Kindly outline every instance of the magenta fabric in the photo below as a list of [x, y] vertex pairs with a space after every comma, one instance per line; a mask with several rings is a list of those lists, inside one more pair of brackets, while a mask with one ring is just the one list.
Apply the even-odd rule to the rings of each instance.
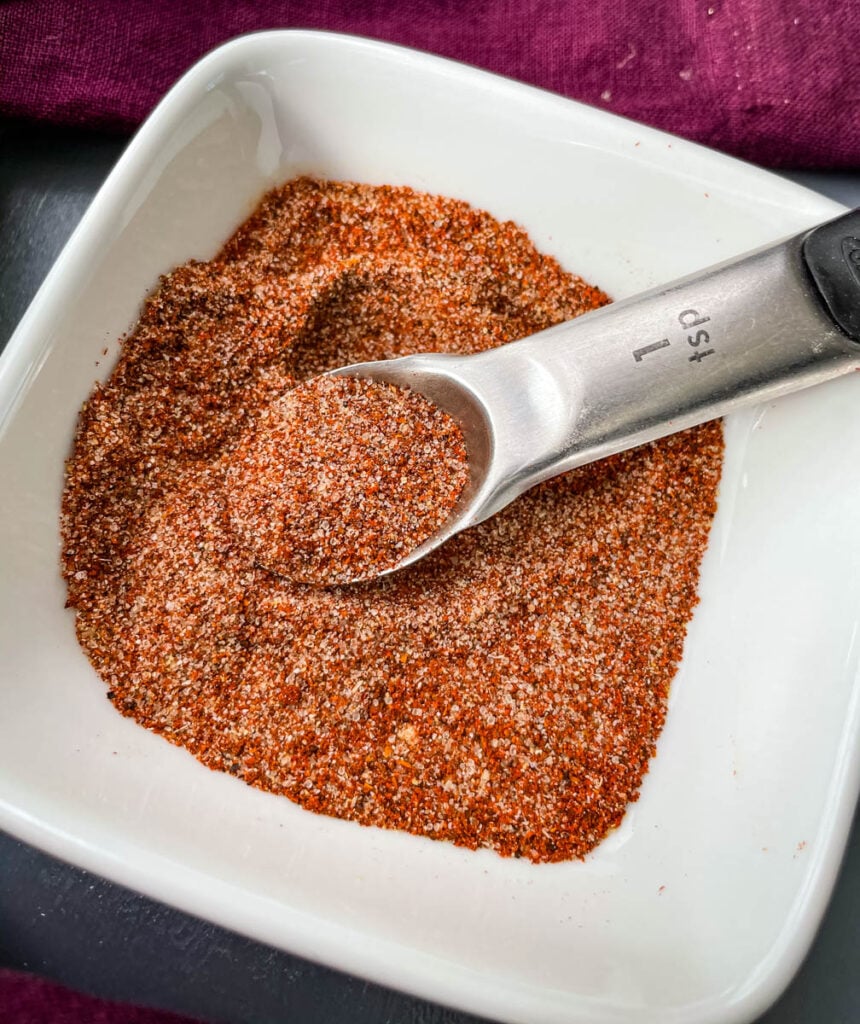
[[5, 1024], [193, 1024], [192, 1020], [168, 1012], [116, 1003], [94, 998], [30, 975], [0, 969], [0, 1020]]
[[0, 113], [125, 132], [140, 122], [176, 78], [206, 51], [237, 34], [265, 28], [310, 27], [349, 32], [408, 45], [486, 68], [590, 103], [764, 164], [841, 169], [860, 165], [860, 0], [255, 0], [6, 0], [0, 3]]

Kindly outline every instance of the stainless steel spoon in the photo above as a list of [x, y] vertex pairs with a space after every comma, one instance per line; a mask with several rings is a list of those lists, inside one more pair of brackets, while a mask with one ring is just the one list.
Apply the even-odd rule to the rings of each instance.
[[744, 405], [769, 400], [860, 368], [860, 209], [798, 235], [502, 347], [473, 356], [426, 354], [341, 367], [332, 374], [368, 378], [408, 387], [428, 397], [461, 424], [467, 445], [470, 479], [455, 510], [439, 530], [384, 575], [416, 562], [459, 532], [492, 516], [531, 486], [579, 466], [721, 416]]

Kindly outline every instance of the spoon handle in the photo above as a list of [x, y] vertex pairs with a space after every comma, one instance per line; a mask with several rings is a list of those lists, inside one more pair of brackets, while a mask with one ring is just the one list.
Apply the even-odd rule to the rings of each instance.
[[[506, 347], [514, 365], [540, 366], [545, 393], [539, 397], [543, 438], [519, 439], [516, 449], [541, 453], [507, 469], [508, 477], [489, 504], [488, 514], [528, 487], [566, 470], [723, 415], [743, 405], [772, 399], [860, 367], [860, 211], [854, 211], [809, 231], [647, 293], [615, 304]], [[554, 424], [547, 423], [548, 410], [553, 410]]]

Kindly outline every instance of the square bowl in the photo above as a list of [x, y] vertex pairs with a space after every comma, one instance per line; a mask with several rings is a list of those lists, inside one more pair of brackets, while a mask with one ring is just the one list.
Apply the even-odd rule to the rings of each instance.
[[703, 565], [700, 593], [655, 761], [624, 823], [584, 861], [540, 866], [315, 815], [216, 772], [115, 712], [75, 638], [59, 572], [58, 516], [63, 474], [78, 410], [98, 376], [105, 377], [157, 276], [184, 260], [211, 257], [270, 187], [298, 174], [410, 186], [459, 198], [526, 227], [538, 247], [618, 299], [839, 214], [840, 206], [753, 167], [619, 118], [465, 66], [385, 44], [323, 33], [283, 31], [242, 37], [209, 54], [174, 87], [134, 138], [58, 260], [0, 361], [0, 650], [0, 824], [13, 834], [83, 867], [265, 942], [437, 1001], [512, 1022], [667, 1023], [749, 1022], [783, 990], [811, 942], [838, 868], [860, 782], [857, 621], [860, 608], [860, 544], [847, 526], [860, 518], [860, 378], [855, 375], [730, 418], [718, 512]]

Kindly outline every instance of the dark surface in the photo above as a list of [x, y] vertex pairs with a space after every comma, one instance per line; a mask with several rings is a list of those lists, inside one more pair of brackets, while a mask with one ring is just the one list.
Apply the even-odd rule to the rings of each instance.
[[[475, 1018], [416, 1000], [280, 952], [167, 907], [63, 863], [0, 833], [0, 966], [30, 971], [100, 996], [170, 1009], [222, 1024], [348, 1024], [470, 1024]], [[0, 121], [0, 346], [4, 345], [88, 203], [121, 152], [124, 140]], [[759, 1024], [839, 1024], [860, 1020], [860, 829], [855, 825], [843, 869], [823, 925], [804, 966], [781, 1000], [761, 1018]], [[860, 205], [860, 175], [806, 175], [795, 178], [851, 205]]]

